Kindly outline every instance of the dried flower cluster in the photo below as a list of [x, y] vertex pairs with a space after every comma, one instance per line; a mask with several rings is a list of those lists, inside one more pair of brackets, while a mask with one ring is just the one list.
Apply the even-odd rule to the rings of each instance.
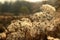
[[[43, 12], [39, 12], [34, 14], [29, 17], [31, 18], [22, 18], [19, 20], [12, 21], [10, 25], [7, 27], [8, 32], [6, 40], [47, 40], [47, 36], [48, 34], [49, 36], [50, 32], [53, 32], [55, 27], [54, 24], [54, 18], [56, 17], [53, 16], [55, 11], [56, 11], [55, 8], [50, 5], [49, 5], [45, 4], [47, 5], [42, 5], [41, 9], [42, 11]], [[47, 34], [47, 35], [46, 35], [46, 34]]]

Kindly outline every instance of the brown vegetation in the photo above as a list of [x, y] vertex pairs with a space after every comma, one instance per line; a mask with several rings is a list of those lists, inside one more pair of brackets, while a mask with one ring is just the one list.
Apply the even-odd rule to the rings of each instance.
[[[54, 9], [52, 12], [50, 10], [52, 10], [52, 9], [50, 9], [48, 8], [47, 10], [45, 9], [44, 11], [41, 12], [35, 13], [34, 14], [28, 17], [29, 16], [25, 17], [25, 16], [0, 16], [0, 24], [1, 24], [0, 26], [3, 28], [1, 30], [2, 32], [0, 34], [1, 38], [0, 38], [1, 40], [12, 40], [13, 38], [14, 40], [46, 40], [49, 39], [50, 40], [51, 39], [51, 40], [60, 40], [60, 39], [57, 39], [57, 38], [60, 38], [60, 35], [59, 34], [60, 34], [60, 14], [59, 13], [60, 13], [58, 9], [56, 13]], [[47, 13], [52, 13], [52, 15]], [[53, 14], [55, 12], [56, 14], [55, 15]], [[47, 12], [47, 10], [49, 11]], [[52, 36], [52, 37], [49, 37]], [[4, 31], [4, 30], [6, 30]], [[6, 34], [8, 34], [6, 35]], [[42, 10], [42, 9], [41, 10]], [[50, 15], [50, 16], [49, 16]], [[53, 16], [54, 15], [54, 16]], [[49, 39], [50, 38], [50, 39]], [[52, 39], [51, 38], [52, 38]], [[56, 38], [56, 39], [55, 39]]]

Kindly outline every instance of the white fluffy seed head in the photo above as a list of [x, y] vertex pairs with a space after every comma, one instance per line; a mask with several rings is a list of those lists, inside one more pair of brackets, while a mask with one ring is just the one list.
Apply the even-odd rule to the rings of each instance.
[[39, 12], [35, 13], [32, 17], [33, 20], [39, 20], [46, 16], [46, 14], [42, 12]]
[[43, 16], [44, 15], [43, 12], [37, 12], [39, 13], [35, 13], [34, 16], [39, 17], [39, 16]]
[[54, 13], [56, 11], [55, 7], [52, 6], [48, 4], [44, 4], [46, 5], [42, 5], [41, 10], [45, 12]]

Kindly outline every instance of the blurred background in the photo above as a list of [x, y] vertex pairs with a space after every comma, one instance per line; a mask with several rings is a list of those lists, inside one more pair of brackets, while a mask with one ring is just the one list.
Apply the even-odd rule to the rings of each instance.
[[60, 5], [60, 1], [59, 3], [60, 0], [4, 0], [0, 0], [0, 15], [17, 15], [15, 16], [20, 15], [25, 14], [23, 15], [28, 14], [32, 14], [36, 12], [39, 12], [40, 10], [40, 6], [43, 4], [49, 4], [54, 6], [54, 8], [55, 6], [58, 11]]

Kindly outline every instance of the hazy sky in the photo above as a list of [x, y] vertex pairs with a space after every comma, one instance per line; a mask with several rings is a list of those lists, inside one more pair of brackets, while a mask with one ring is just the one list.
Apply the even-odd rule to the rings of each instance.
[[[17, 0], [0, 0], [0, 2], [4, 3], [4, 1], [9, 1], [7, 2], [13, 1], [13, 2]], [[43, 0], [25, 0], [31, 2], [36, 2], [41, 1]]]
[[9, 1], [7, 2], [13, 1], [13, 2], [17, 0], [0, 0], [0, 2], [4, 3], [5, 1]]
[[41, 1], [43, 0], [27, 0], [25, 1], [36, 2]]

